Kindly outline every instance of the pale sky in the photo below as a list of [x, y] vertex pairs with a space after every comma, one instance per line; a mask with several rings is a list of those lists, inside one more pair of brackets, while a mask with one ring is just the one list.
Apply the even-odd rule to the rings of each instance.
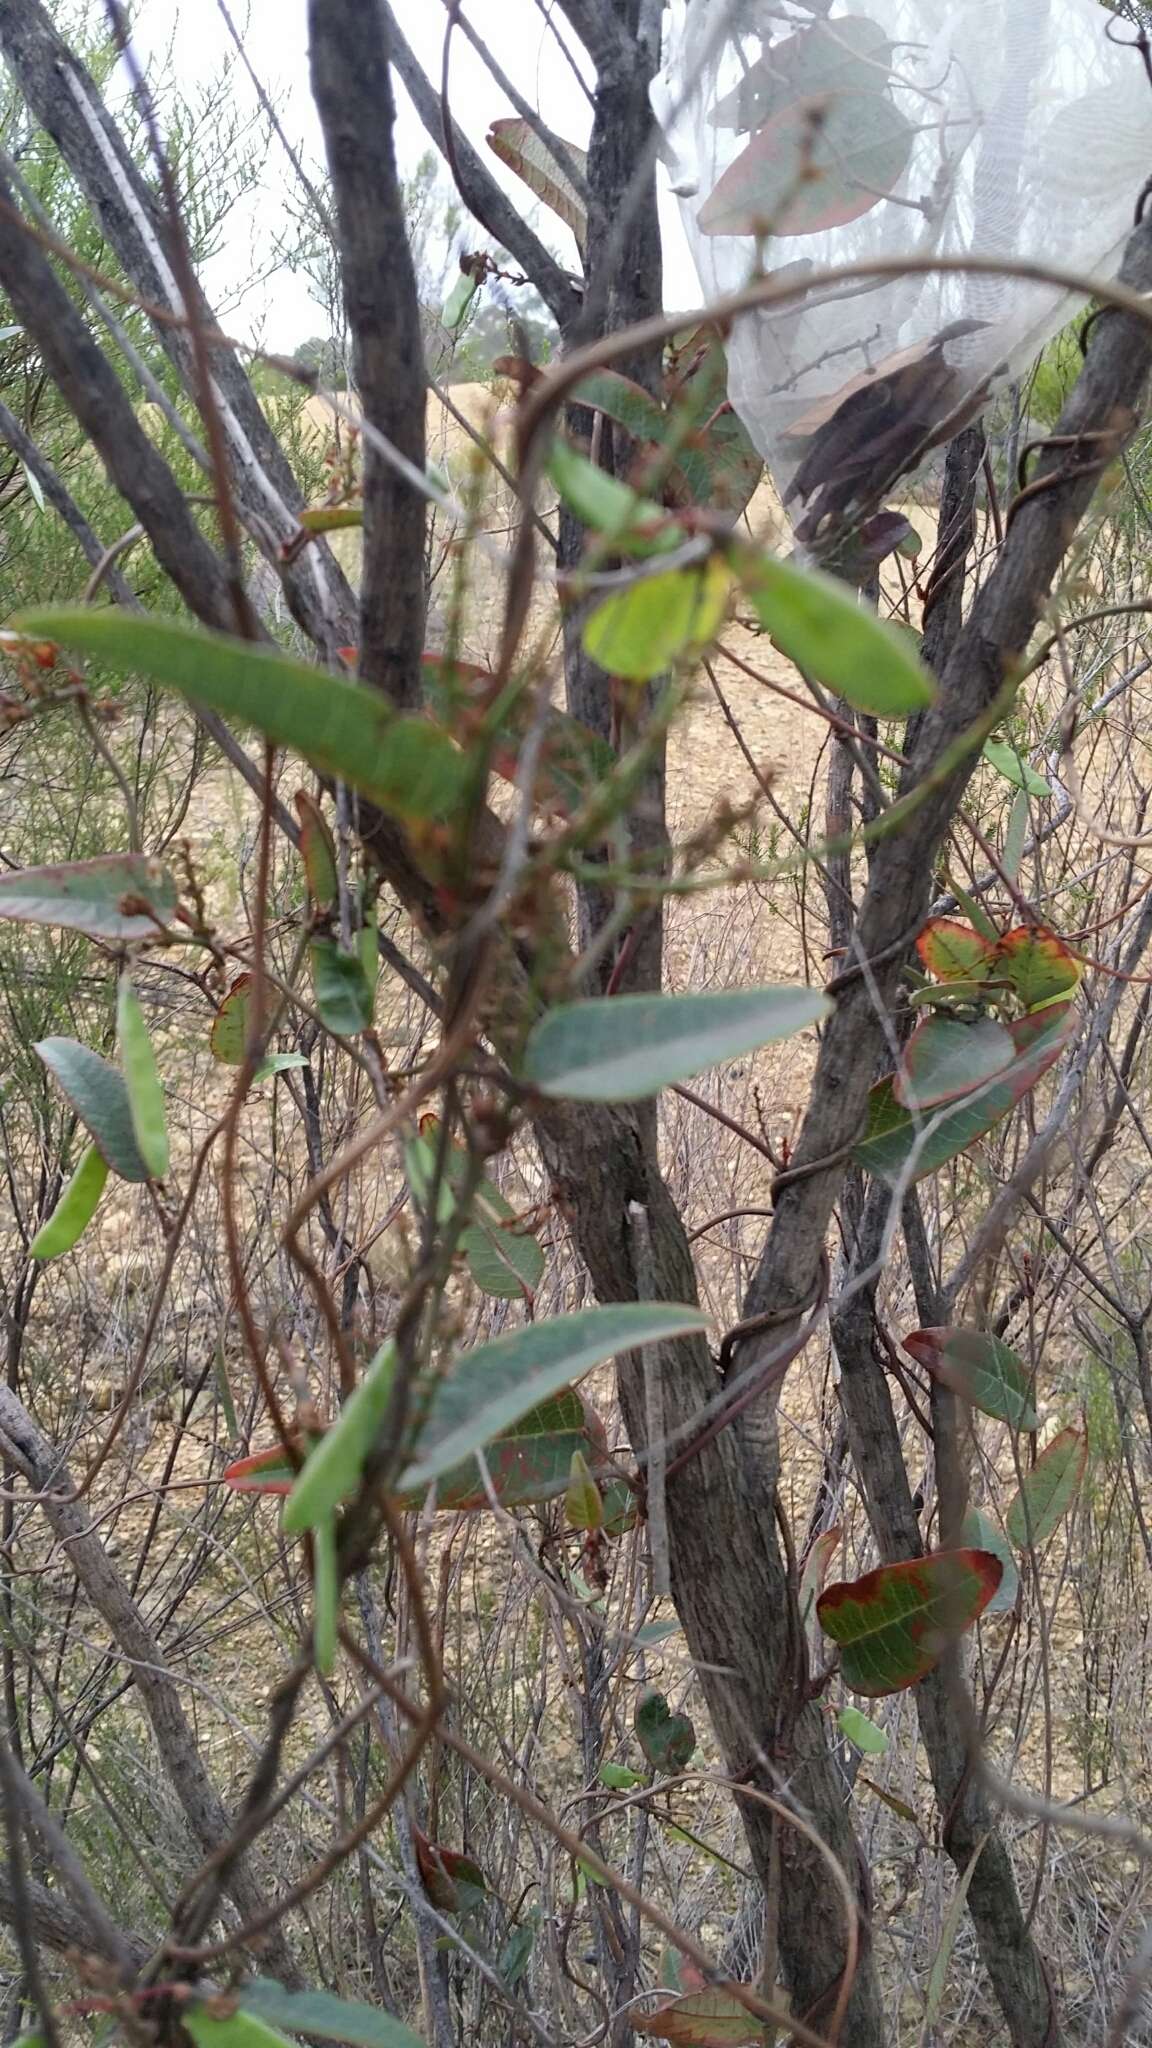
[[[262, 279], [279, 234], [288, 227], [286, 191], [293, 174], [276, 139], [271, 140], [258, 189], [239, 207], [226, 228], [226, 248], [205, 272], [205, 287], [218, 305], [229, 299], [230, 330], [287, 351], [326, 325], [304, 279], [282, 271], [270, 280]], [[580, 145], [588, 140], [589, 103], [547, 28], [536, 0], [470, 0], [470, 19], [525, 98], [537, 104], [556, 132]], [[214, 0], [140, 0], [136, 13], [136, 47], [151, 69], [162, 72], [168, 54], [183, 89], [190, 93], [222, 79], [239, 110], [255, 107], [253, 94]], [[322, 158], [322, 145], [309, 93], [305, 0], [230, 0], [230, 11], [288, 135], [310, 165]], [[514, 113], [459, 30], [452, 41], [451, 95], [454, 114], [496, 176], [504, 182], [523, 210], [534, 202], [524, 186], [484, 146], [486, 127], [493, 118]], [[446, 14], [441, 0], [393, 0], [407, 35], [433, 77], [439, 78]], [[671, 202], [669, 208], [669, 298], [679, 305], [694, 303], [698, 292]], [[430, 144], [398, 81], [398, 149], [403, 167], [411, 168]], [[533, 219], [548, 242], [576, 268], [575, 248], [563, 223], [542, 208]]]

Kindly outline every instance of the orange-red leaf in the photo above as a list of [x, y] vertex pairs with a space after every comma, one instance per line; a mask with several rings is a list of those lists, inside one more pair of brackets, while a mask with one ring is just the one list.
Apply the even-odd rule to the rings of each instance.
[[994, 973], [1009, 981], [1027, 1011], [1034, 1011], [1062, 996], [1070, 996], [1081, 979], [1081, 966], [1065, 943], [1049, 929], [1023, 926], [1011, 930], [1000, 939], [994, 955]]
[[309, 893], [315, 906], [322, 909], [335, 903], [338, 895], [338, 874], [335, 841], [320, 806], [307, 790], [296, 791], [294, 801], [300, 825], [300, 852], [304, 867]]
[[947, 918], [937, 918], [927, 924], [916, 941], [916, 950], [925, 969], [939, 980], [983, 980], [991, 970], [995, 948], [970, 925]]
[[867, 1697], [881, 1697], [909, 1687], [933, 1668], [947, 1645], [972, 1625], [999, 1587], [1003, 1567], [1000, 1559], [978, 1549], [931, 1553], [925, 1557], [875, 1569], [854, 1582], [840, 1582], [826, 1589], [816, 1605], [823, 1631], [840, 1646], [844, 1681], [851, 1689]]
[[235, 980], [217, 1009], [210, 1035], [210, 1049], [213, 1057], [220, 1063], [235, 1066], [243, 1064], [248, 1034], [250, 998], [253, 975], [244, 972]]
[[419, 1828], [413, 1826], [413, 1836], [419, 1870], [429, 1899], [442, 1912], [455, 1912], [475, 1901], [475, 1896], [488, 1890], [486, 1879], [478, 1865], [468, 1856], [433, 1843]]
[[730, 1993], [718, 1987], [693, 1992], [666, 2002], [649, 2014], [631, 2016], [631, 2025], [637, 2033], [663, 2039], [681, 2048], [738, 2048], [764, 2040], [764, 2024]]

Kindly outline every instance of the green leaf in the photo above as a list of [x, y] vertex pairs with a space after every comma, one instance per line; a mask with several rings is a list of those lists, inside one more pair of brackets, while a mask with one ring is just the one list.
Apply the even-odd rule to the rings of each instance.
[[539, 1926], [540, 1916], [539, 1908], [532, 1908], [524, 1921], [509, 1932], [497, 1959], [497, 1970], [507, 1990], [514, 1992], [526, 1977]]
[[114, 855], [72, 864], [26, 868], [0, 876], [0, 918], [78, 930], [91, 937], [116, 942], [155, 939], [169, 923], [178, 901], [174, 878], [156, 861], [135, 855]]
[[451, 333], [463, 327], [471, 311], [480, 290], [480, 281], [469, 272], [462, 270], [442, 308], [441, 323]]
[[321, 506], [305, 509], [299, 515], [299, 524], [309, 534], [322, 534], [332, 531], [362, 528], [364, 516], [363, 506], [339, 506]]
[[213, 1058], [220, 1063], [235, 1066], [243, 1065], [250, 1023], [251, 992], [253, 976], [245, 972], [236, 978], [217, 1009], [210, 1034], [210, 1048]]
[[[630, 1640], [640, 1647], [656, 1647], [681, 1632], [681, 1625], [678, 1620], [670, 1619], [646, 1624], [632, 1634]], [[635, 1495], [625, 1486], [630, 1499], [635, 1503]]]
[[272, 1052], [261, 1061], [255, 1072], [253, 1079], [255, 1085], [286, 1071], [303, 1068], [308, 1065], [308, 1058], [300, 1051]]
[[984, 745], [982, 751], [984, 759], [1003, 777], [1017, 788], [1037, 798], [1051, 798], [1052, 790], [1046, 779], [1030, 767], [1025, 758], [1017, 749], [1006, 742], [990, 739]]
[[[571, 230], [579, 247], [583, 247], [587, 233], [587, 221], [584, 203], [565, 166], [524, 118], [506, 117], [491, 121], [486, 143]], [[587, 174], [587, 152], [565, 141], [564, 147], [567, 160], [582, 178]]]
[[1006, 880], [1010, 883], [1016, 883], [1023, 857], [1029, 818], [1029, 799], [1026, 791], [1020, 790], [1013, 799], [1001, 857], [1001, 865]]
[[547, 463], [547, 475], [567, 507], [602, 540], [611, 543], [613, 551], [648, 555], [671, 551], [683, 543], [684, 531], [662, 506], [639, 495], [636, 491], [590, 461], [566, 441], [558, 438], [553, 442]]
[[236, 1987], [233, 1994], [241, 2008], [297, 2033], [352, 2044], [352, 2048], [424, 2048], [418, 2036], [382, 2008], [342, 1999], [323, 1990], [291, 1991], [272, 1979], [258, 1978]]
[[380, 970], [380, 958], [376, 907], [374, 903], [363, 910], [364, 920], [356, 937], [357, 951], [365, 988], [370, 1022], [374, 1021]]
[[[575, 1390], [568, 1387], [537, 1405], [485, 1447], [485, 1460], [495, 1497], [506, 1510], [541, 1503], [565, 1492], [570, 1478], [572, 1456], [576, 1451], [598, 1463], [604, 1452], [603, 1430], [598, 1417]], [[477, 1460], [470, 1457], [453, 1466], [436, 1481], [435, 1500], [436, 1510], [460, 1512], [484, 1510], [491, 1504]], [[422, 1508], [428, 1487], [400, 1496], [401, 1506]]]
[[742, 132], [759, 129], [779, 108], [807, 95], [879, 91], [891, 63], [892, 47], [881, 26], [867, 17], [847, 15], [830, 22], [816, 22], [788, 36], [774, 40], [769, 51], [748, 65], [738, 85], [709, 110], [710, 125]]
[[689, 658], [711, 645], [725, 618], [731, 584], [731, 575], [722, 557], [714, 557], [704, 564], [646, 577], [609, 596], [591, 612], [583, 628], [582, 643], [586, 653], [609, 674], [645, 681], [661, 674], [679, 660]]
[[340, 1587], [337, 1558], [335, 1520], [331, 1515], [318, 1521], [312, 1529], [313, 1595], [313, 1653], [316, 1669], [324, 1677], [330, 1676], [335, 1665], [339, 1619]]
[[98, 1053], [70, 1038], [52, 1036], [39, 1041], [33, 1048], [52, 1074], [112, 1170], [127, 1182], [145, 1182], [151, 1176], [137, 1144], [127, 1089], [120, 1073]]
[[[545, 1257], [535, 1237], [521, 1228], [512, 1227], [515, 1212], [494, 1182], [484, 1178], [471, 1197], [471, 1221], [461, 1235], [460, 1246], [475, 1284], [496, 1298], [521, 1299], [534, 1293], [545, 1271]], [[434, 1136], [422, 1134], [405, 1147], [406, 1173], [417, 1205], [427, 1213], [434, 1183], [438, 1146]], [[455, 1143], [448, 1147], [438, 1194], [438, 1222], [447, 1224], [456, 1210], [465, 1179], [468, 1153]], [[425, 1120], [424, 1132], [436, 1129], [435, 1120]]]
[[319, 909], [329, 908], [336, 903], [338, 895], [338, 872], [335, 842], [321, 807], [308, 791], [301, 789], [296, 792], [294, 800], [300, 827], [300, 854], [304, 867], [308, 891], [314, 905]]
[[435, 1386], [415, 1450], [414, 1462], [399, 1482], [404, 1492], [420, 1490], [491, 1440], [558, 1389], [620, 1353], [706, 1327], [706, 1318], [693, 1306], [660, 1303], [627, 1303], [595, 1308], [533, 1324], [484, 1344], [459, 1359], [449, 1375]]
[[842, 1537], [842, 1525], [838, 1523], [816, 1537], [810, 1548], [801, 1573], [799, 1587], [799, 1608], [802, 1627], [806, 1627], [834, 1555]]
[[638, 441], [658, 445], [662, 444], [669, 430], [669, 421], [659, 403], [639, 384], [615, 371], [601, 369], [582, 379], [568, 395], [568, 403], [598, 411], [622, 426]]
[[1001, 1582], [985, 1610], [988, 1616], [1009, 1611], [1015, 1607], [1019, 1584], [1019, 1575], [1013, 1552], [1005, 1536], [996, 1523], [980, 1510], [972, 1509], [965, 1515], [960, 1538], [965, 1546], [989, 1552], [1000, 1561], [1002, 1568]]
[[844, 1706], [837, 1714], [837, 1723], [844, 1736], [864, 1754], [877, 1756], [885, 1754], [889, 1747], [889, 1739], [885, 1731], [857, 1709], [851, 1706]]
[[103, 611], [64, 607], [31, 613], [19, 629], [59, 642], [124, 674], [139, 674], [227, 717], [248, 725], [368, 795], [392, 816], [410, 821], [449, 817], [461, 802], [471, 773], [468, 763], [439, 728], [420, 717], [396, 715], [380, 693], [346, 677], [292, 659], [272, 649], [208, 632], [173, 619], [128, 615], [118, 608]]
[[861, 710], [882, 717], [906, 717], [933, 701], [935, 686], [903, 634], [857, 602], [841, 584], [820, 573], [741, 548], [733, 559], [748, 598], [774, 643], [797, 667]]
[[138, 1148], [152, 1178], [163, 1180], [168, 1173], [170, 1160], [164, 1097], [150, 1035], [129, 972], [125, 968], [120, 977], [118, 991], [118, 1042], [130, 1107], [132, 1126]]
[[997, 928], [977, 898], [965, 891], [959, 883], [950, 878], [949, 888], [971, 924], [979, 934], [995, 945], [1000, 937]]
[[292, 2048], [292, 2044], [262, 2019], [239, 2009], [228, 2015], [211, 2014], [202, 2006], [188, 2004], [181, 2007], [181, 2022], [198, 2048]]
[[981, 1016], [969, 1021], [946, 1016], [932, 1016], [919, 1025], [908, 1042], [892, 1089], [897, 1103], [925, 1112], [941, 1104], [964, 1097], [1012, 1065], [1017, 1055], [1010, 1032], [991, 1017]]
[[1038, 1428], [1038, 1419], [1030, 1401], [1030, 1375], [1025, 1365], [1010, 1348], [993, 1335], [964, 1325], [915, 1330], [901, 1340], [905, 1349], [943, 1383], [985, 1414], [1008, 1422], [1015, 1429], [1031, 1432]]
[[545, 1272], [545, 1255], [535, 1236], [522, 1228], [511, 1226], [515, 1212], [496, 1185], [485, 1178], [477, 1190], [473, 1202], [473, 1222], [462, 1234], [460, 1242], [472, 1279], [481, 1290], [497, 1298], [518, 1299], [535, 1293]]
[[596, 1531], [603, 1525], [603, 1502], [598, 1488], [582, 1452], [578, 1450], [573, 1452], [570, 1464], [569, 1482], [565, 1496], [565, 1518], [569, 1527], [579, 1531]]
[[1078, 986], [1082, 971], [1081, 964], [1057, 935], [1042, 927], [1022, 926], [1007, 932], [998, 942], [995, 958], [995, 971], [1009, 981], [1026, 1010], [1038, 1010], [1063, 997], [1070, 997]]
[[916, 951], [924, 967], [940, 981], [984, 981], [992, 971], [994, 948], [998, 935], [991, 927], [991, 943], [986, 935], [966, 924], [947, 918], [935, 918], [926, 925], [916, 941]]
[[315, 1528], [332, 1514], [337, 1506], [356, 1492], [365, 1461], [374, 1446], [391, 1397], [396, 1360], [394, 1345], [387, 1340], [374, 1357], [336, 1419], [309, 1453], [282, 1511], [282, 1524], [285, 1534], [296, 1535]]
[[316, 938], [309, 948], [316, 1008], [325, 1027], [335, 1035], [351, 1037], [371, 1027], [373, 1015], [373, 990], [369, 985], [360, 953], [345, 954], [334, 939]]
[[606, 1762], [599, 1767], [598, 1776], [599, 1781], [611, 1790], [630, 1790], [647, 1783], [645, 1777], [626, 1766]]
[[29, 1255], [39, 1260], [48, 1260], [68, 1252], [76, 1244], [94, 1215], [107, 1180], [108, 1166], [97, 1146], [92, 1144], [86, 1148], [51, 1214], [40, 1227], [29, 1246]]
[[912, 1184], [939, 1168], [987, 1133], [1039, 1079], [1059, 1056], [1075, 1025], [1074, 1013], [1069, 1007], [1015, 1020], [1010, 1029], [1018, 1054], [1015, 1067], [967, 1100], [917, 1117], [896, 1100], [893, 1076], [887, 1077], [870, 1090], [866, 1131], [853, 1149], [853, 1157], [867, 1170], [894, 1185], [902, 1182], [913, 1156]]
[[981, 1003], [987, 991], [985, 984], [979, 981], [956, 980], [943, 982], [930, 982], [908, 992], [907, 1005], [911, 1009], [928, 1007], [944, 1011], [968, 1010]]
[[696, 1750], [696, 1734], [691, 1718], [681, 1713], [673, 1713], [664, 1694], [654, 1688], [646, 1688], [639, 1697], [634, 1716], [634, 1729], [643, 1754], [653, 1770], [662, 1775], [675, 1774], [686, 1769]]
[[823, 1631], [840, 1647], [844, 1683], [852, 1690], [866, 1697], [882, 1697], [912, 1685], [935, 1665], [946, 1646], [974, 1623], [1000, 1584], [1001, 1568], [998, 1558], [978, 1550], [955, 1550], [878, 1568], [856, 1581], [839, 1583], [827, 1588], [816, 1605]]
[[707, 1069], [816, 1024], [830, 1012], [831, 1002], [823, 993], [798, 984], [747, 988], [682, 996], [639, 995], [582, 1001], [554, 1008], [534, 1028], [526, 1044], [522, 1079], [545, 1095], [588, 1101], [624, 1101], [641, 1099]]
[[1073, 1503], [1082, 1483], [1088, 1457], [1088, 1440], [1084, 1433], [1070, 1427], [1064, 1429], [1047, 1445], [1025, 1477], [1007, 1512], [1006, 1529], [1009, 1540], [1017, 1549], [1038, 1548], [1047, 1542]]

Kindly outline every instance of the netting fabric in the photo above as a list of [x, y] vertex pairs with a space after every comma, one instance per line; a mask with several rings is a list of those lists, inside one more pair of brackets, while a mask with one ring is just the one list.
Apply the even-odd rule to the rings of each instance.
[[739, 317], [729, 347], [731, 399], [791, 502], [802, 538], [829, 531], [981, 408], [991, 390], [1027, 365], [1078, 303], [1053, 284], [1017, 276], [920, 271], [819, 284], [829, 266], [968, 256], [1045, 261], [1105, 279], [1117, 271], [1138, 194], [1152, 171], [1152, 93], [1130, 24], [1085, 0], [676, 0], [668, 62], [653, 91], [668, 163], [705, 296], [721, 296], [762, 273], [810, 287], [786, 306]]

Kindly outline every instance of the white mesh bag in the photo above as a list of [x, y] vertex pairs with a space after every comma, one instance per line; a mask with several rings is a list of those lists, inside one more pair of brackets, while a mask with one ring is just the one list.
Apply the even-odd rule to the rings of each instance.
[[[1130, 25], [1090, 0], [674, 0], [669, 60], [653, 90], [666, 158], [706, 298], [734, 291], [760, 272], [802, 283], [836, 264], [969, 255], [1046, 261], [1103, 278], [1115, 275], [1141, 187], [1152, 172], [1152, 93]], [[1021, 369], [1069, 316], [1075, 301], [1048, 283], [952, 271], [814, 284], [785, 308], [740, 317], [730, 343], [730, 398], [791, 502], [801, 539], [832, 531], [980, 408], [991, 390]]]

